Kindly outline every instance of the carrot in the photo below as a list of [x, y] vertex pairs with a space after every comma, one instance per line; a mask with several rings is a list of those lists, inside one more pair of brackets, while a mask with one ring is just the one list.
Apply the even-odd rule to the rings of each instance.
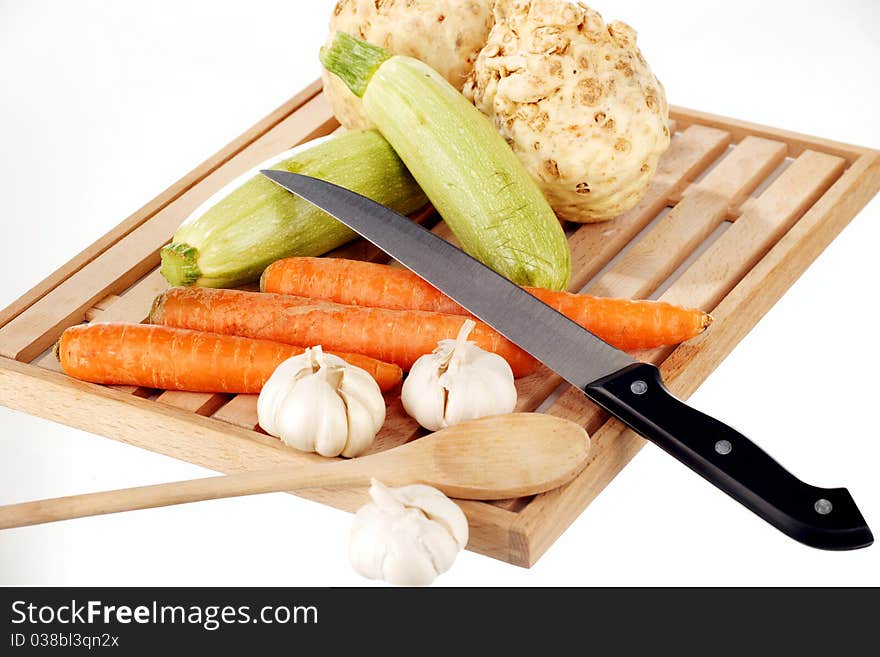
[[343, 304], [405, 310], [420, 310], [453, 314], [469, 314], [463, 308], [419, 276], [408, 270], [375, 263], [345, 259], [310, 257], [299, 257], [277, 260], [265, 269], [260, 280], [261, 291], [325, 300]]
[[[470, 313], [417, 275], [407, 270], [374, 263], [339, 259], [302, 257], [281, 259], [269, 266], [261, 276], [262, 291], [320, 299], [346, 304], [405, 310], [421, 310], [464, 315]], [[698, 335], [711, 324], [712, 317], [701, 310], [682, 307], [663, 302], [599, 297], [527, 287], [525, 289], [555, 309], [616, 347], [627, 350], [645, 349], [678, 344]]]
[[[279, 294], [246, 292], [237, 290], [190, 287], [168, 289], [154, 301], [150, 317], [152, 322], [177, 327], [299, 344], [321, 344], [325, 349], [358, 353], [395, 364], [407, 371], [419, 356], [434, 351], [440, 339], [454, 338], [465, 320], [463, 316], [422, 311], [406, 311], [344, 305]], [[516, 376], [522, 376], [536, 370], [537, 361], [486, 324], [479, 321], [468, 338], [485, 349], [497, 353], [507, 360]]]
[[[80, 380], [105, 384], [131, 385], [166, 390], [181, 390], [197, 392], [258, 393], [278, 365], [286, 359], [304, 352], [304, 348], [282, 343], [145, 324], [94, 323], [70, 327], [63, 333], [54, 350], [65, 373]], [[403, 375], [399, 367], [357, 354], [337, 354], [350, 364], [364, 369], [375, 378], [384, 393], [400, 383]]]

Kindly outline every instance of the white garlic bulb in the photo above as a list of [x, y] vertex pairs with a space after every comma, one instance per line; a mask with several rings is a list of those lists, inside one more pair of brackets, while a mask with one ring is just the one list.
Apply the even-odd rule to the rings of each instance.
[[304, 451], [316, 452], [324, 456], [357, 456], [369, 447], [384, 422], [386, 412], [384, 399], [376, 381], [363, 369], [353, 366], [337, 356], [323, 353], [321, 346], [306, 349], [303, 354], [288, 359], [279, 365], [262, 389], [258, 399], [258, 417], [260, 426], [269, 434], [278, 437], [286, 444]]
[[440, 491], [432, 487], [418, 484], [391, 489], [373, 478], [370, 490], [372, 501], [360, 509], [356, 514], [349, 541], [349, 557], [355, 572], [372, 579], [381, 579], [395, 585], [416, 586], [428, 585], [440, 574], [449, 569], [468, 540], [468, 526], [466, 517], [459, 507]]
[[456, 339], [441, 340], [434, 351], [417, 359], [404, 382], [401, 393], [401, 401], [406, 412], [425, 428], [434, 431], [473, 419], [512, 412], [516, 404], [517, 396], [512, 369], [503, 357], [487, 351], [466, 339], [476, 323], [469, 319], [464, 322]]

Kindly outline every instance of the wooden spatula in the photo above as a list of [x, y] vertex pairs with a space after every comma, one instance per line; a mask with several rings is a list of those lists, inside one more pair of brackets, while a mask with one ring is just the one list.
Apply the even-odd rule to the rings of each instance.
[[0, 507], [0, 529], [32, 525], [74, 518], [238, 496], [321, 487], [367, 485], [372, 477], [393, 486], [422, 483], [434, 486], [450, 496], [465, 499], [503, 499], [535, 494], [557, 487], [571, 479], [584, 467], [590, 443], [585, 430], [575, 423], [548, 415], [533, 413], [515, 413], [466, 422], [440, 431], [394, 449], [355, 459], [282, 468], [42, 500]]

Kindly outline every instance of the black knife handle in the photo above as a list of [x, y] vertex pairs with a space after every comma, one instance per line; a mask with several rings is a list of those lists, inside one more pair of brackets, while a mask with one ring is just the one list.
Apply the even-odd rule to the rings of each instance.
[[845, 488], [825, 489], [806, 484], [790, 473], [765, 452], [736, 430], [686, 404], [672, 395], [665, 387], [657, 367], [646, 363], [638, 363], [590, 384], [585, 390], [587, 396], [644, 437], [654, 443], [790, 537], [816, 548], [841, 550], [865, 547], [873, 543], [873, 536], [849, 492]]

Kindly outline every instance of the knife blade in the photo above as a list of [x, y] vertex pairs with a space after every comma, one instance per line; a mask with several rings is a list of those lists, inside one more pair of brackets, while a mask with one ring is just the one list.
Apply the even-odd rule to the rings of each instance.
[[735, 429], [685, 404], [667, 391], [657, 366], [639, 361], [610, 345], [456, 247], [403, 216], [363, 196], [319, 179], [281, 171], [264, 170], [262, 175], [325, 211], [377, 246], [580, 389], [591, 400], [790, 537], [814, 548], [841, 550], [867, 547], [874, 538], [850, 493], [844, 488], [827, 489], [808, 485], [787, 471], [763, 450]]

